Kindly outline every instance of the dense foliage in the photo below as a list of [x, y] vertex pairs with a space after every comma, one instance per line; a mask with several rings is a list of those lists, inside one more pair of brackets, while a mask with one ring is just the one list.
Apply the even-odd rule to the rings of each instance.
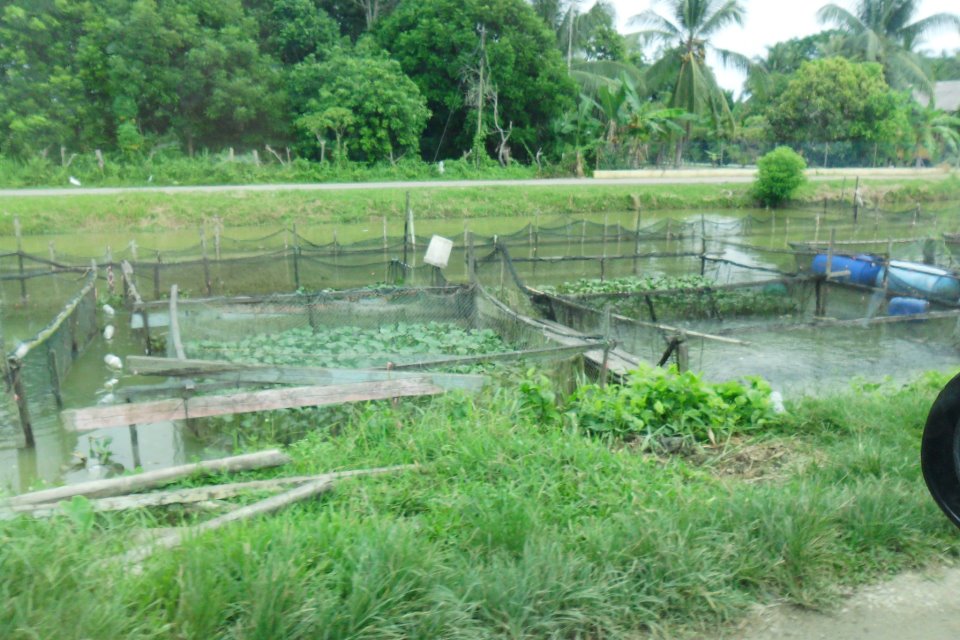
[[[852, 11], [829, 4], [817, 14], [831, 30], [773, 45], [765, 59], [749, 60], [736, 52], [713, 47], [717, 35], [742, 25], [749, 9], [737, 0], [669, 0], [634, 17], [640, 36], [626, 37], [616, 31], [617, 17], [609, 0], [584, 5], [568, 0], [225, 0], [211, 3], [188, 0], [0, 0], [0, 155], [25, 167], [15, 172], [39, 177], [96, 167], [86, 182], [106, 183], [111, 175], [141, 173], [148, 180], [155, 159], [223, 153], [231, 163], [291, 165], [298, 160], [346, 166], [394, 165], [402, 159], [427, 161], [442, 176], [441, 160], [467, 159], [475, 174], [517, 161], [534, 167], [537, 175], [684, 163], [749, 164], [778, 144], [789, 143], [812, 164], [870, 165], [960, 163], [957, 125], [927, 104], [934, 82], [960, 77], [955, 52], [927, 58], [916, 50], [923, 36], [960, 25], [954, 13], [917, 18], [919, 3], [896, 0], [860, 0]], [[718, 86], [708, 51], [748, 75], [745, 93], [738, 98]], [[218, 182], [215, 172], [192, 177], [192, 181]]]

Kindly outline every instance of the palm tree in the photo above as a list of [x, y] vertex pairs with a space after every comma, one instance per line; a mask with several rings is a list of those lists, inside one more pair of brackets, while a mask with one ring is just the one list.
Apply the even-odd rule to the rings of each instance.
[[[668, 106], [672, 108], [681, 108], [692, 114], [706, 116], [716, 128], [734, 129], [734, 120], [725, 97], [706, 59], [709, 50], [719, 55], [721, 62], [746, 70], [751, 66], [749, 61], [744, 55], [711, 46], [710, 40], [717, 32], [732, 24], [742, 25], [745, 13], [741, 0], [657, 0], [667, 6], [671, 17], [665, 17], [653, 10], [647, 10], [633, 17], [630, 22], [646, 28], [635, 34], [642, 42], [660, 44], [664, 47], [662, 56], [648, 71], [649, 84], [653, 86], [669, 78], [673, 87]], [[678, 165], [682, 152], [682, 139], [677, 149]], [[690, 125], [688, 121], [685, 139], [690, 137]]]
[[821, 23], [834, 25], [845, 32], [844, 44], [847, 54], [858, 59], [883, 65], [888, 84], [895, 89], [904, 89], [916, 87], [929, 95], [933, 92], [931, 78], [920, 57], [912, 50], [923, 37], [936, 30], [951, 27], [960, 30], [960, 16], [949, 13], [938, 13], [917, 21], [912, 21], [921, 3], [917, 0], [858, 0], [854, 12], [834, 4], [828, 4], [819, 9], [818, 16]]

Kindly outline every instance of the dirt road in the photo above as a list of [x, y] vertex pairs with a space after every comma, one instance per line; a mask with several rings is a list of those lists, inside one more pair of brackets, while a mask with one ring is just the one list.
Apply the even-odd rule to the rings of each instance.
[[764, 609], [747, 622], [742, 632], [728, 636], [732, 640], [778, 640], [783, 639], [828, 640], [954, 640], [960, 637], [960, 568], [950, 568], [924, 573], [907, 573], [881, 584], [863, 589], [848, 599], [839, 603], [836, 610], [829, 613], [812, 612], [793, 607], [777, 606]]
[[[139, 192], [174, 193], [197, 193], [251, 191], [305, 191], [456, 188], [473, 187], [508, 187], [595, 186], [599, 185], [616, 186], [647, 185], [748, 183], [753, 181], [755, 173], [754, 169], [682, 169], [678, 170], [649, 170], [622, 172], [602, 172], [603, 178], [574, 178], [507, 180], [453, 180], [386, 182], [268, 184], [235, 185], [116, 187], [89, 188], [83, 187], [8, 189], [0, 189], [0, 197], [39, 197], [77, 195], [116, 195]], [[809, 170], [808, 177], [813, 180], [825, 180], [856, 176], [878, 178], [944, 178], [950, 174], [939, 169], [879, 169], [855, 168], [849, 169]]]

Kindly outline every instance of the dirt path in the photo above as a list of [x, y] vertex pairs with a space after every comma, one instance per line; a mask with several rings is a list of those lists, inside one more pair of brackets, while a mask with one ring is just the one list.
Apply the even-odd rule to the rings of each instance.
[[776, 606], [764, 609], [746, 623], [740, 633], [727, 636], [732, 640], [771, 640], [778, 639], [831, 640], [953, 640], [960, 637], [960, 568], [950, 568], [922, 573], [913, 572], [901, 575], [887, 582], [863, 589], [847, 600], [840, 603], [835, 611], [827, 613], [811, 612], [794, 607]]
[[[273, 184], [190, 186], [130, 187], [108, 187], [88, 188], [84, 187], [0, 189], [0, 197], [41, 197], [75, 195], [115, 195], [138, 192], [185, 193], [199, 193], [249, 191], [311, 191], [492, 187], [508, 187], [595, 186], [599, 185], [618, 186], [645, 185], [749, 183], [754, 179], [755, 169], [682, 169], [678, 170], [649, 170], [618, 172], [600, 172], [600, 178], [576, 178], [501, 180], [453, 180], [385, 182]], [[857, 169], [809, 170], [808, 177], [813, 180], [826, 180], [855, 176], [892, 179], [899, 178], [946, 178], [950, 173], [936, 169], [911, 170], [901, 169]]]

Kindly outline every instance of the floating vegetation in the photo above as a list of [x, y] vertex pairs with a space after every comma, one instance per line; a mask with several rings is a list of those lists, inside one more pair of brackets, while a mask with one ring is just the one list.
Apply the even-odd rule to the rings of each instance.
[[717, 288], [717, 283], [698, 274], [677, 277], [657, 276], [629, 277], [608, 280], [582, 279], [548, 288], [549, 292], [564, 296], [577, 297], [580, 304], [600, 310], [610, 307], [616, 313], [630, 317], [650, 317], [652, 306], [658, 319], [679, 319], [692, 320], [716, 318], [752, 316], [777, 316], [797, 313], [800, 309], [800, 302], [789, 295], [787, 287], [780, 283], [767, 283], [761, 286], [745, 286], [741, 288]]
[[355, 368], [380, 367], [390, 362], [398, 364], [443, 357], [470, 356], [507, 352], [513, 350], [497, 333], [488, 329], [479, 330], [467, 329], [451, 323], [394, 323], [371, 329], [350, 326], [319, 328], [302, 327], [278, 333], [256, 334], [237, 341], [203, 340], [186, 344], [185, 348], [192, 357], [226, 360], [234, 362]]

